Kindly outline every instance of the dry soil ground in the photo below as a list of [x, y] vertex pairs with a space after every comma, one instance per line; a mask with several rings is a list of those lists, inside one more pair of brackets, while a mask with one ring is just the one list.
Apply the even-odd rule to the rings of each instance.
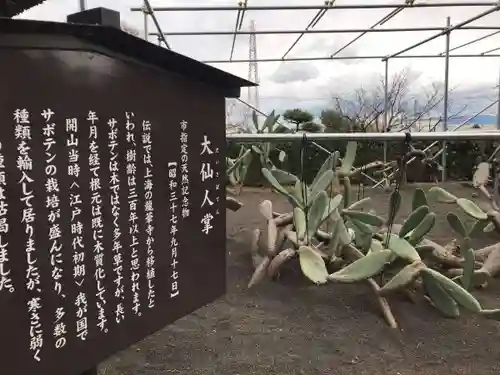
[[[288, 204], [278, 196], [267, 191], [253, 191], [242, 193], [241, 199], [246, 206], [236, 213], [228, 213], [227, 228], [227, 248], [228, 260], [227, 296], [166, 328], [135, 346], [115, 356], [101, 366], [101, 373], [108, 375], [158, 375], [162, 374], [245, 375], [326, 374], [407, 375], [498, 374], [500, 370], [500, 323], [470, 316], [464, 316], [456, 320], [445, 319], [428, 305], [419, 306], [406, 301], [391, 300], [392, 307], [401, 327], [401, 331], [391, 330], [381, 318], [371, 292], [362, 285], [344, 285], [332, 284], [318, 288], [306, 282], [268, 282], [249, 291], [245, 288], [252, 272], [248, 251], [250, 229], [264, 224], [255, 207], [264, 199], [272, 199], [277, 211], [286, 212]], [[437, 205], [432, 208], [440, 215], [431, 237], [441, 243], [447, 243], [453, 236], [443, 215], [455, 208], [449, 205]], [[381, 213], [387, 211], [388, 193], [366, 189], [365, 195], [373, 196], [375, 209]], [[493, 285], [486, 295], [478, 294], [479, 299], [490, 307], [500, 307], [499, 288]], [[457, 185], [446, 185], [447, 189], [462, 197], [471, 197], [471, 190]], [[402, 192], [404, 196], [402, 211], [408, 212], [413, 188], [405, 187]], [[476, 244], [477, 247], [495, 240], [490, 238]]]

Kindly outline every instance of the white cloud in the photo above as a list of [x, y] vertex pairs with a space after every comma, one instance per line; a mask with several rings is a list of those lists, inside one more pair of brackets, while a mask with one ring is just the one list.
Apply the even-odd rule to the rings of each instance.
[[279, 83], [306, 82], [319, 77], [320, 73], [318, 69], [314, 64], [301, 62], [297, 62], [293, 63], [292, 62], [288, 63], [284, 63], [270, 76], [270, 80], [276, 83]]
[[[272, 108], [300, 107], [318, 108], [327, 104], [331, 93], [342, 91], [347, 92], [384, 72], [384, 64], [379, 60], [319, 61], [303, 63], [283, 62], [259, 63], [261, 106], [266, 111]], [[497, 96], [491, 88], [497, 84], [499, 72], [499, 58], [456, 58], [450, 62], [450, 86], [467, 94], [473, 91], [474, 99], [463, 99], [480, 108]], [[233, 30], [237, 12], [158, 12], [157, 17], [164, 31]], [[386, 55], [397, 52], [436, 33], [435, 31], [421, 32], [379, 33], [367, 34], [342, 52], [338, 56]], [[456, 24], [484, 11], [485, 7], [469, 8], [421, 8], [405, 10], [383, 26], [393, 28], [434, 26], [438, 27], [446, 25], [446, 17], [450, 15], [452, 24]], [[229, 59], [233, 36], [171, 36], [167, 39], [175, 51], [202, 60]], [[304, 29], [317, 12], [312, 11], [290, 11], [246, 12], [243, 28], [248, 31], [250, 20], [255, 20], [257, 30]], [[368, 10], [330, 10], [317, 25], [315, 29], [339, 29], [368, 28], [391, 10], [385, 9]], [[306, 34], [287, 57], [314, 57], [330, 55], [359, 34]], [[392, 73], [407, 67], [420, 74], [420, 83], [425, 84], [444, 79], [444, 59], [395, 59], [390, 61], [389, 68]], [[21, 18], [64, 21], [67, 14], [78, 11], [78, 0], [49, 0], [43, 4], [24, 13]], [[123, 21], [143, 32], [143, 15], [129, 10], [142, 4], [140, 0], [86, 0], [89, 8], [101, 6], [120, 11]], [[298, 35], [257, 35], [258, 58], [281, 58], [293, 43]], [[236, 5], [236, 0], [160, 0], [151, 2], [153, 6]], [[467, 54], [480, 53], [500, 46], [500, 34], [452, 52]], [[491, 32], [484, 30], [454, 31], [451, 36], [451, 47], [457, 46]], [[413, 50], [408, 54], [435, 54], [445, 51], [445, 38], [441, 37]], [[234, 59], [248, 59], [249, 35], [239, 35], [236, 40]], [[213, 65], [244, 78], [248, 73], [248, 63]], [[272, 0], [273, 5], [287, 5], [322, 4], [323, 0]], [[500, 11], [471, 24], [497, 27], [500, 23]], [[367, 4], [367, 0], [337, 0], [335, 4]], [[249, 0], [249, 5], [270, 5], [270, 0]], [[403, 3], [403, 0], [370, 0], [370, 3]], [[454, 0], [415, 0], [431, 2], [454, 2]], [[149, 31], [156, 31], [150, 20]], [[244, 89], [242, 98], [247, 97]]]

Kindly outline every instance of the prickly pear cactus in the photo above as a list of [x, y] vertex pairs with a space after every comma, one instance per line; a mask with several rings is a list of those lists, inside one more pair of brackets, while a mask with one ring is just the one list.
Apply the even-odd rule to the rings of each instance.
[[[470, 244], [472, 239], [483, 236], [488, 233], [494, 230], [500, 233], [500, 212], [495, 209], [495, 201], [491, 202], [490, 211], [486, 212], [473, 201], [463, 198], [459, 198], [440, 187], [434, 187], [429, 190], [429, 194], [438, 202], [456, 205], [465, 215], [471, 223], [468, 224], [457, 215], [453, 213], [447, 214], [447, 219], [450, 226], [459, 238], [459, 246], [461, 258], [461, 267], [456, 267], [449, 272], [452, 277], [460, 282], [465, 288], [469, 289], [472, 287], [485, 287], [492, 278], [497, 277], [500, 273], [500, 242], [475, 251]], [[480, 188], [485, 186], [489, 173], [489, 167], [480, 165], [479, 165], [474, 176], [474, 184]]]
[[[253, 253], [259, 255], [249, 287], [267, 278], [276, 277], [283, 265], [296, 257], [303, 275], [317, 286], [333, 282], [344, 283], [366, 282], [372, 289], [388, 324], [395, 328], [397, 324], [386, 298], [390, 293], [421, 291], [429, 302], [445, 316], [458, 317], [462, 308], [492, 319], [500, 319], [500, 310], [484, 310], [469, 290], [479, 280], [483, 280], [495, 270], [500, 271], [500, 265], [496, 268], [486, 262], [478, 267], [474, 250], [470, 246], [470, 239], [488, 229], [491, 220], [490, 215], [483, 212], [474, 202], [458, 198], [439, 187], [433, 187], [427, 194], [421, 189], [416, 190], [412, 200], [412, 211], [401, 224], [392, 224], [402, 203], [402, 196], [396, 191], [391, 194], [389, 213], [387, 220], [369, 209], [370, 197], [354, 202], [350, 178], [356, 171], [353, 167], [356, 151], [356, 142], [350, 142], [343, 159], [337, 151], [329, 156], [310, 185], [287, 172], [277, 169], [262, 168], [262, 174], [276, 192], [285, 197], [291, 205], [291, 212], [283, 214], [273, 213], [271, 201], [261, 202], [260, 211], [267, 223], [267, 230], [258, 234], [261, 238], [254, 242]], [[476, 221], [469, 227], [453, 213], [447, 216], [448, 222], [460, 238], [458, 246], [442, 246], [426, 238], [436, 223], [436, 214], [430, 210], [429, 198], [445, 203], [455, 204]], [[449, 277], [440, 272], [441, 266], [452, 267], [461, 271], [454, 277]], [[500, 263], [500, 253], [492, 250], [488, 254], [497, 254], [496, 258]]]
[[[240, 156], [236, 159], [226, 158], [226, 177], [228, 181], [229, 185], [233, 186], [237, 185], [240, 178], [246, 174], [245, 161], [249, 154], [245, 152], [240, 152]], [[232, 211], [238, 211], [243, 205], [243, 203], [228, 194], [229, 192], [227, 187], [226, 190], [226, 208]], [[240, 150], [244, 151], [243, 148]]]

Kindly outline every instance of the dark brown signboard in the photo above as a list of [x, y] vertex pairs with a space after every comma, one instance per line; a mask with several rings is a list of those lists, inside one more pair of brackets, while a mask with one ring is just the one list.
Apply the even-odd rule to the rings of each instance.
[[21, 375], [47, 374], [76, 375], [90, 368], [112, 354], [130, 345], [222, 295], [225, 290], [225, 232], [224, 185], [225, 115], [224, 96], [211, 87], [165, 71], [99, 54], [79, 51], [0, 49], [0, 124], [0, 360], [2, 373]]

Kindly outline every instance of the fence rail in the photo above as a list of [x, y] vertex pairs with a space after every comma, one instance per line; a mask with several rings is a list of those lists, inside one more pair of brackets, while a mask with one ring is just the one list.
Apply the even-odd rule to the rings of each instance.
[[306, 139], [312, 141], [372, 141], [404, 141], [408, 139], [419, 141], [457, 141], [480, 140], [500, 141], [500, 130], [492, 131], [474, 131], [452, 132], [416, 132], [372, 133], [298, 133], [289, 134], [287, 133], [281, 134], [274, 133], [262, 134], [246, 134], [248, 133], [226, 135], [227, 141], [234, 142], [279, 142], [300, 141]]

